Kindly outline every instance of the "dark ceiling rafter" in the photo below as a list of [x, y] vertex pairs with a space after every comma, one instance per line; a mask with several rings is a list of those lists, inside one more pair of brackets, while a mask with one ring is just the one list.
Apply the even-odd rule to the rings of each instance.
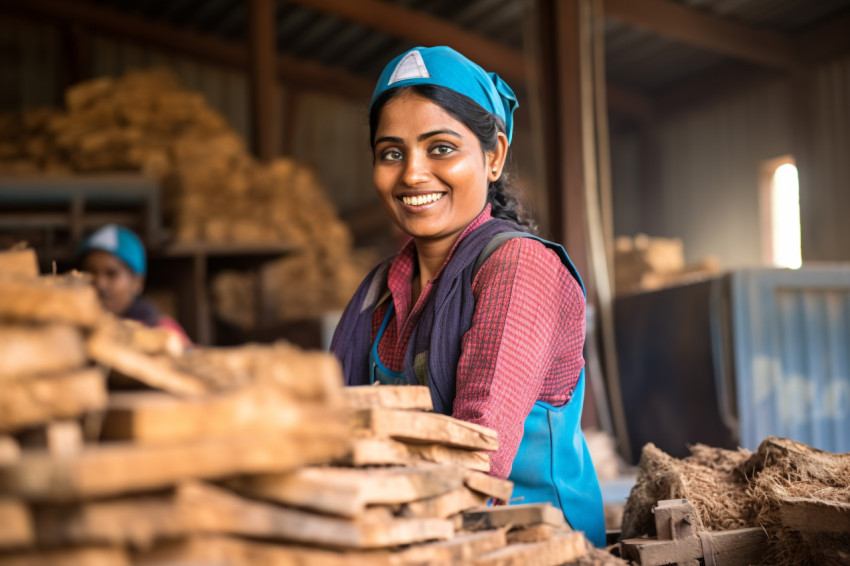
[[825, 23], [802, 32], [793, 39], [802, 57], [808, 62], [819, 62], [845, 53], [850, 52], [850, 9], [837, 16], [831, 18]]
[[[401, 39], [425, 45], [449, 44], [480, 64], [487, 69], [491, 69], [506, 78], [525, 82], [527, 78], [525, 59], [521, 51], [505, 46], [430, 15], [395, 4], [374, 0], [285, 0], [291, 4], [296, 4], [359, 24]], [[608, 100], [611, 110], [638, 120], [645, 120], [651, 107], [649, 100], [640, 92], [608, 84]]]
[[755, 28], [667, 0], [604, 0], [604, 8], [606, 16], [664, 37], [720, 54], [775, 69], [794, 70], [801, 64], [793, 39], [781, 33]]
[[[224, 39], [133, 15], [105, 6], [81, 0], [4, 0], [0, 5], [0, 13], [55, 22], [61, 24], [75, 24], [110, 35], [141, 42], [189, 55], [225, 66], [243, 69], [247, 68], [249, 60], [248, 48], [243, 43]], [[279, 53], [274, 61], [278, 77], [282, 80], [307, 89], [318, 89], [367, 100], [373, 89], [372, 81], [336, 68], [332, 68]]]

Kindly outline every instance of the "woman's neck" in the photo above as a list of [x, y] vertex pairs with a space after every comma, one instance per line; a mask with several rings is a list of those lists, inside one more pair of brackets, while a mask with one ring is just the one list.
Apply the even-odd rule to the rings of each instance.
[[418, 268], [418, 274], [414, 274], [414, 281], [412, 287], [412, 300], [414, 305], [428, 281], [435, 277], [448, 256], [459, 234], [452, 238], [447, 238], [435, 240], [424, 240], [416, 239], [415, 242], [417, 254]]

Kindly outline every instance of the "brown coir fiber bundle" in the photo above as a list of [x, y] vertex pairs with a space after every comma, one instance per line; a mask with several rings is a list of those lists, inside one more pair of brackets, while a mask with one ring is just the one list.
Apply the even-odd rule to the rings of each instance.
[[640, 473], [626, 505], [623, 520], [623, 539], [656, 534], [652, 507], [661, 499], [686, 498], [694, 507], [698, 516], [700, 529], [716, 531], [748, 527], [763, 527], [769, 536], [769, 548], [761, 564], [780, 566], [850, 564], [850, 533], [836, 530], [832, 533], [818, 531], [817, 521], [804, 518], [796, 524], [788, 524], [787, 511], [793, 505], [802, 502], [810, 507], [820, 503], [846, 513], [850, 502], [850, 454], [830, 454], [784, 438], [768, 437], [754, 453], [746, 450], [731, 451], [700, 445], [691, 447], [692, 455], [682, 460], [671, 457], [650, 443], [644, 447], [640, 463]]
[[828, 504], [850, 505], [850, 453], [836, 454], [821, 451], [786, 438], [768, 437], [751, 457], [740, 466], [740, 471], [746, 476], [749, 486], [747, 494], [756, 513], [755, 524], [763, 526], [770, 536], [769, 554], [764, 558], [764, 564], [796, 565], [850, 564], [850, 532], [836, 533], [800, 533], [796, 526], [783, 524], [783, 509], [787, 508], [796, 497]]
[[632, 490], [624, 511], [622, 531], [623, 538], [632, 538], [644, 535], [656, 535], [652, 508], [659, 500], [683, 498], [691, 502], [697, 512], [700, 528], [708, 530], [726, 530], [750, 526], [755, 513], [746, 496], [747, 485], [745, 479], [736, 469], [739, 464], [747, 460], [751, 453], [745, 450], [731, 451], [697, 445], [691, 448], [692, 456], [681, 460], [669, 456], [650, 442], [644, 447], [639, 465], [640, 471], [636, 484]]

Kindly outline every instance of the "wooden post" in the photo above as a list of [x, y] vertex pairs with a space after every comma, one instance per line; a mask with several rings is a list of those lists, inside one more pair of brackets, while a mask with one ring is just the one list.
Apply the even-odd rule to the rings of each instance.
[[253, 148], [256, 154], [261, 160], [268, 161], [272, 159], [278, 154], [274, 129], [278, 123], [275, 110], [275, 84], [276, 64], [275, 25], [276, 19], [275, 0], [249, 0], [248, 5], [249, 28], [248, 33], [249, 47], [252, 131], [253, 137]]

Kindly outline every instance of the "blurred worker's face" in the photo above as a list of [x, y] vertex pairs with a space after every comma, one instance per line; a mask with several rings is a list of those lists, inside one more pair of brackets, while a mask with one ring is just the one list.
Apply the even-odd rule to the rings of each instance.
[[103, 251], [92, 251], [85, 256], [81, 268], [93, 276], [93, 283], [96, 289], [100, 300], [105, 309], [119, 316], [127, 312], [135, 299], [143, 290], [144, 278], [133, 273], [125, 263], [113, 254]]

